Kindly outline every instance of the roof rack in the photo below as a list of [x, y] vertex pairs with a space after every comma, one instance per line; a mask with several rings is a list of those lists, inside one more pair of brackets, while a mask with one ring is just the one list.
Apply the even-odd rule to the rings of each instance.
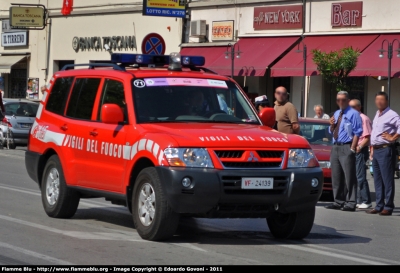
[[189, 66], [191, 67], [189, 67], [191, 71], [202, 71], [208, 73], [210, 73], [218, 75], [218, 73], [210, 69], [203, 67]]
[[122, 71], [126, 71], [125, 68], [113, 63], [91, 63], [89, 64], [69, 64], [64, 66], [61, 70], [61, 71], [65, 71], [67, 70], [75, 68], [73, 67], [84, 66], [88, 66], [90, 70], [91, 69], [94, 69], [94, 67], [111, 67], [115, 70]]

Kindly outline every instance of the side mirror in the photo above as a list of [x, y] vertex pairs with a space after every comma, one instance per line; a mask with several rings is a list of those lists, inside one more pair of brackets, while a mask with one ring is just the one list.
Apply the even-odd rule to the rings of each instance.
[[276, 116], [274, 108], [269, 107], [265, 107], [260, 111], [259, 115], [258, 115], [262, 122], [264, 126], [267, 126], [273, 128], [275, 124], [276, 120]]
[[110, 124], [118, 124], [124, 122], [124, 115], [123, 111], [119, 105], [115, 104], [104, 104], [101, 109], [101, 120], [103, 123]]

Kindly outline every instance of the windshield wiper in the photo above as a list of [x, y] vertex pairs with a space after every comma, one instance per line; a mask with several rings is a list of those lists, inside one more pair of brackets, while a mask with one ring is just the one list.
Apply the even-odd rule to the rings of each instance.
[[239, 121], [223, 121], [207, 120], [197, 120], [194, 122], [209, 123], [219, 123], [236, 124], [254, 124], [258, 125], [260, 124], [256, 121], [249, 122]]
[[190, 121], [180, 120], [154, 120], [152, 121], [139, 121], [139, 123], [186, 123]]

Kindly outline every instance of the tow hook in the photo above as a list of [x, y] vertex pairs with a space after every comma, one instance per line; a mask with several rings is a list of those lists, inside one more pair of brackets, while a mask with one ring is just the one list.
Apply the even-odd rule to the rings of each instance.
[[274, 206], [275, 211], [278, 211], [279, 209], [279, 205], [277, 202]]

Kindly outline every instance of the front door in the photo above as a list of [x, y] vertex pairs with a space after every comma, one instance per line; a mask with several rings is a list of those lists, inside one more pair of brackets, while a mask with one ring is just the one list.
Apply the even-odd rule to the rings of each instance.
[[[127, 149], [126, 142], [129, 126], [129, 122], [127, 112], [123, 82], [116, 79], [109, 78], [105, 80], [97, 107], [96, 121], [91, 124], [88, 129], [89, 136], [86, 148], [90, 150], [91, 158], [90, 160], [92, 164], [87, 168], [91, 175], [91, 180], [86, 182], [85, 186], [104, 191], [108, 191], [118, 193], [123, 193], [123, 183], [125, 175], [129, 175], [126, 170], [126, 156], [124, 152]], [[119, 124], [106, 124], [101, 121], [101, 108], [103, 104], [115, 104], [121, 107], [125, 115], [125, 120]]]

